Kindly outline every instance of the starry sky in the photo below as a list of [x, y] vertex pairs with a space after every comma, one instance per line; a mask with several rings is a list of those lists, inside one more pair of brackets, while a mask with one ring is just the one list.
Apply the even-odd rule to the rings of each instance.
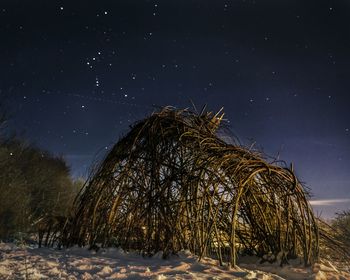
[[66, 159], [75, 177], [86, 176], [91, 164], [103, 156], [120, 137], [128, 131], [129, 125], [146, 116], [161, 106], [170, 105], [180, 108], [192, 106], [191, 101], [199, 108], [206, 104], [210, 110], [216, 111], [223, 106], [232, 131], [245, 145], [256, 141], [256, 146], [268, 154], [279, 157], [289, 163], [293, 162], [297, 175], [311, 188], [316, 209], [326, 215], [340, 209], [350, 208], [350, 95], [350, 3], [346, 0], [312, 1], [192, 0], [57, 1], [43, 1], [3, 0], [0, 4], [0, 94], [10, 115], [9, 129], [23, 135], [38, 146]]

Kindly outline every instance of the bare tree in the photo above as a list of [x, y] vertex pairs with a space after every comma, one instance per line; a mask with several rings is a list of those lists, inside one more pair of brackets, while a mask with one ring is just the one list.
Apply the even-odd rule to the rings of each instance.
[[5, 126], [8, 119], [8, 111], [6, 107], [6, 98], [0, 90], [0, 238], [6, 238], [11, 236], [17, 232], [28, 232], [33, 222], [46, 215], [66, 215], [70, 207], [77, 192], [69, 174], [69, 169], [64, 160], [26, 142], [23, 137], [9, 136], [5, 132]]

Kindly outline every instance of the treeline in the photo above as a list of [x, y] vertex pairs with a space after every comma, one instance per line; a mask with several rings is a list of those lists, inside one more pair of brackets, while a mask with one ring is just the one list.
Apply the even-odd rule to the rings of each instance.
[[70, 210], [74, 198], [82, 185], [82, 181], [73, 181], [70, 176], [70, 169], [62, 158], [54, 156], [43, 150], [15, 137], [5, 137], [0, 135], [0, 240], [11, 238], [20, 232], [25, 233], [29, 233], [36, 227], [32, 226], [41, 218], [47, 215], [58, 216], [66, 216]]

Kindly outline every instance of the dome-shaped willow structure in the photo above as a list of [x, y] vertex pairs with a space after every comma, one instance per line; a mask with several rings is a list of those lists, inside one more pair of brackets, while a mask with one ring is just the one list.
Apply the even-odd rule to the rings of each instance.
[[259, 255], [272, 254], [286, 260], [293, 257], [302, 255], [306, 264], [312, 264], [318, 257], [318, 229], [303, 186], [299, 183], [292, 170], [277, 164], [269, 164], [259, 153], [235, 144], [230, 144], [222, 140], [222, 113], [214, 114], [210, 112], [195, 113], [188, 110], [178, 110], [166, 107], [147, 118], [135, 124], [129, 133], [119, 141], [92, 175], [76, 200], [73, 217], [65, 231], [64, 243], [68, 246], [75, 244], [82, 245], [92, 245], [100, 243], [104, 246], [116, 245], [128, 250], [134, 249], [148, 255], [162, 250], [166, 255], [186, 248], [200, 257], [216, 255], [220, 262], [226, 261], [235, 266], [237, 253], [242, 252]]

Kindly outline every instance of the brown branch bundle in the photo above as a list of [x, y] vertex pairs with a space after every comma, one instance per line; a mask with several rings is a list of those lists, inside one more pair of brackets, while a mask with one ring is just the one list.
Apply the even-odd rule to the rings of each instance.
[[216, 255], [222, 264], [225, 261], [235, 266], [238, 252], [247, 252], [261, 256], [265, 254], [279, 255], [283, 261], [293, 257], [302, 255], [306, 266], [318, 259], [318, 227], [307, 199], [308, 195], [297, 179], [292, 170], [276, 164], [269, 164], [259, 153], [235, 144], [228, 144], [219, 137], [222, 126], [223, 113], [203, 112], [199, 114], [186, 110], [178, 110], [166, 107], [134, 125], [129, 133], [116, 144], [88, 181], [75, 201], [74, 214], [63, 235], [63, 242], [67, 247], [74, 244], [85, 245], [120, 246], [126, 250], [135, 249], [148, 256], [162, 250], [165, 256], [183, 249], [188, 249], [200, 257]]

